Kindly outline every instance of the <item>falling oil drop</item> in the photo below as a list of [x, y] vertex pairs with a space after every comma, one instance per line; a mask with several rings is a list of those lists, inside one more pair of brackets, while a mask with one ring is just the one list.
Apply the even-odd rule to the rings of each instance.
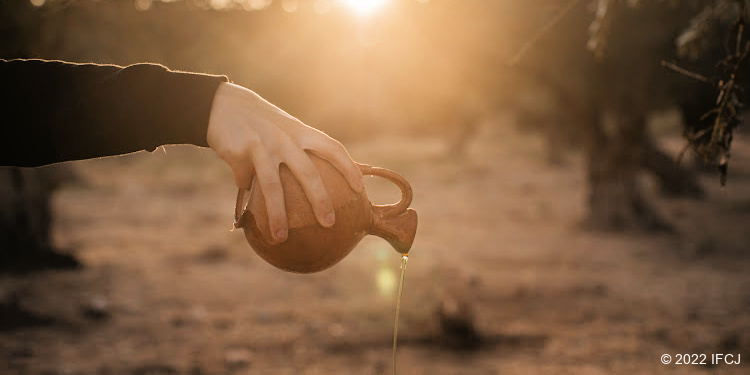
[[408, 261], [408, 254], [402, 254], [401, 267], [401, 271], [396, 304], [395, 320], [394, 325], [392, 362], [393, 364], [393, 374], [396, 375], [397, 363], [396, 359], [397, 349], [398, 325], [399, 320], [400, 308], [405, 274], [407, 261]]

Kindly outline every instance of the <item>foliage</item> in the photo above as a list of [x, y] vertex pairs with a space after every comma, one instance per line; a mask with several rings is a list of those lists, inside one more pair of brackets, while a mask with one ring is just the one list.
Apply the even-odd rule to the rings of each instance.
[[[683, 68], [674, 63], [662, 61], [662, 65], [688, 77], [705, 82], [713, 87], [716, 93], [716, 100], [712, 109], [704, 114], [696, 126], [687, 126], [684, 133], [687, 143], [678, 157], [678, 162], [689, 148], [702, 158], [706, 164], [717, 162], [720, 178], [720, 185], [725, 185], [733, 133], [742, 122], [742, 114], [745, 99], [744, 94], [745, 89], [744, 72], [750, 46], [744, 35], [746, 8], [746, 0], [715, 0], [703, 5], [702, 9], [691, 19], [688, 25], [674, 41], [679, 56], [694, 60], [700, 59], [716, 51], [717, 40], [722, 34], [715, 32], [717, 28], [723, 28], [725, 40], [723, 57], [708, 56], [719, 60], [714, 63], [715, 70], [710, 77]], [[589, 38], [587, 46], [599, 59], [606, 53], [607, 35], [612, 14], [613, 4], [621, 0], [596, 0], [594, 10], [594, 18], [589, 27]], [[642, 1], [636, 0], [626, 0], [629, 7], [638, 7]], [[684, 5], [687, 1], [675, 1], [676, 6]], [[725, 21], [734, 18], [730, 23]]]
[[686, 129], [685, 134], [688, 142], [680, 157], [689, 146], [707, 163], [717, 160], [721, 186], [726, 182], [733, 132], [742, 122], [742, 112], [745, 100], [744, 93], [745, 89], [744, 72], [748, 55], [750, 51], [750, 44], [744, 36], [745, 16], [746, 16], [745, 1], [732, 1], [726, 0], [716, 2], [709, 5], [692, 20], [690, 27], [677, 39], [677, 46], [681, 53], [695, 55], [706, 49], [706, 40], [709, 34], [711, 19], [733, 11], [736, 19], [728, 29], [724, 48], [725, 56], [716, 63], [714, 77], [708, 78], [680, 68], [672, 64], [663, 64], [688, 76], [711, 84], [717, 92], [716, 106], [703, 116], [699, 127]]

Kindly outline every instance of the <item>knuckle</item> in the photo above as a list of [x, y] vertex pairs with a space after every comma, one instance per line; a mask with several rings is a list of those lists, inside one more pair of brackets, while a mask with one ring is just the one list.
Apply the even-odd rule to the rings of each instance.
[[319, 173], [313, 164], [310, 163], [299, 170], [299, 179], [306, 181], [310, 185], [314, 187], [318, 187], [323, 184], [320, 180]]
[[332, 203], [327, 194], [320, 194], [320, 195], [316, 197], [313, 199], [317, 207], [323, 208], [324, 209], [328, 209], [332, 208]]
[[345, 151], [345, 148], [342, 143], [334, 139], [329, 137], [329, 142], [327, 142], [328, 147], [333, 150], [336, 151]]
[[306, 134], [300, 138], [301, 144], [305, 146], [305, 148], [319, 150], [323, 149], [327, 149], [331, 147], [331, 141], [336, 142], [334, 139], [323, 133], [318, 131], [310, 132]]
[[260, 137], [254, 134], [254, 135], [248, 137], [248, 138], [245, 142], [247, 146], [248, 147], [252, 149], [256, 148], [262, 144]]
[[268, 194], [273, 194], [279, 192], [281, 192], [282, 188], [282, 185], [280, 181], [274, 180], [270, 180], [272, 181], [260, 181], [261, 189]]
[[329, 137], [324, 137], [326, 138], [321, 138], [316, 140], [312, 143], [313, 147], [310, 149], [314, 149], [324, 153], [333, 155], [340, 152], [343, 148], [343, 146], [335, 140]]
[[235, 164], [239, 162], [243, 158], [243, 154], [242, 150], [236, 147], [227, 147], [217, 152], [217, 155], [222, 159], [231, 164]]

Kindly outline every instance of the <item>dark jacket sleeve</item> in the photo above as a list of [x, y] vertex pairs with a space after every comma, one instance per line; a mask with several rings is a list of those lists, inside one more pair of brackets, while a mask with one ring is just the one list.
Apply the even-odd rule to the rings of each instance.
[[123, 154], [143, 150], [152, 150], [163, 144], [191, 144], [207, 147], [206, 131], [214, 94], [219, 84], [227, 81], [227, 77], [174, 71], [157, 64], [138, 64], [122, 67], [113, 65], [81, 64], [42, 60], [0, 60], [0, 154], [0, 165], [36, 166], [71, 160]]

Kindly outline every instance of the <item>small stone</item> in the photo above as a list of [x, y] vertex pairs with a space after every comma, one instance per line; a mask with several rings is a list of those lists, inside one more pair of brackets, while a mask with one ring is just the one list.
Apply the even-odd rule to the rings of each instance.
[[83, 316], [89, 319], [94, 320], [100, 320], [105, 319], [110, 317], [110, 307], [109, 302], [107, 298], [103, 296], [95, 296], [90, 299], [87, 304], [82, 307]]
[[339, 323], [333, 323], [328, 326], [328, 331], [329, 335], [335, 338], [340, 338], [344, 336], [346, 334], [347, 330], [345, 326], [343, 324]]
[[205, 263], [216, 263], [224, 261], [229, 258], [229, 250], [224, 246], [218, 245], [214, 245], [208, 247], [197, 256], [197, 261]]
[[475, 349], [479, 347], [481, 339], [479, 333], [476, 329], [475, 320], [474, 307], [468, 300], [450, 295], [444, 295], [435, 312], [438, 324], [438, 330], [437, 334], [438, 338], [442, 344], [448, 347], [456, 349]]
[[224, 355], [224, 359], [225, 365], [227, 370], [233, 371], [242, 369], [246, 368], [251, 364], [252, 360], [253, 353], [250, 349], [244, 348], [230, 348], [225, 351]]

